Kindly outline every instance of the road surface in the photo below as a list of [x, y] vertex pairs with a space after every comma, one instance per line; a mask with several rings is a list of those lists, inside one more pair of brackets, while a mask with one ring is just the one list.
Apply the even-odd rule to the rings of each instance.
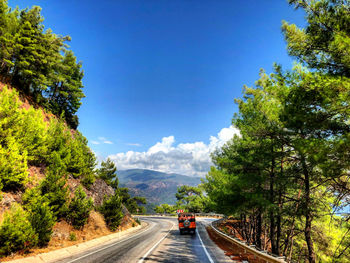
[[177, 218], [153, 217], [141, 217], [140, 219], [150, 225], [139, 231], [112, 244], [96, 247], [95, 248], [57, 262], [62, 263], [103, 263], [112, 263], [119, 262], [126, 263], [130, 262], [137, 263], [166, 262], [170, 263], [185, 262], [211, 263], [216, 262], [232, 262], [228, 257], [224, 255], [224, 252], [213, 243], [208, 236], [204, 226], [210, 223], [210, 219], [203, 219], [197, 218], [197, 231], [195, 235], [180, 235], [177, 224]]

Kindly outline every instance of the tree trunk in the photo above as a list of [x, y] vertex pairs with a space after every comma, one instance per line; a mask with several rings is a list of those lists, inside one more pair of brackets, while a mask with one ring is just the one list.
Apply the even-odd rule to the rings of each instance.
[[258, 211], [257, 219], [256, 222], [257, 220], [256, 235], [256, 246], [260, 249], [262, 248], [262, 244], [261, 240], [262, 234], [262, 217], [261, 208], [259, 208]]
[[312, 238], [311, 237], [312, 216], [310, 205], [311, 199], [310, 194], [311, 196], [310, 189], [310, 177], [309, 172], [306, 165], [305, 157], [303, 155], [301, 160], [302, 162], [303, 171], [305, 178], [305, 227], [304, 232], [308, 250], [308, 259], [309, 263], [314, 263], [316, 262], [315, 255]]
[[[270, 220], [270, 237], [271, 249], [272, 253], [276, 254], [275, 237], [275, 222], [274, 213], [272, 209], [270, 208], [269, 214]], [[270, 187], [269, 191], [270, 193], [269, 200], [272, 205], [274, 204], [274, 186], [275, 170], [274, 172], [275, 164], [275, 160], [274, 156], [272, 156], [271, 168], [270, 177]], [[271, 151], [272, 155], [273, 155], [273, 147]]]

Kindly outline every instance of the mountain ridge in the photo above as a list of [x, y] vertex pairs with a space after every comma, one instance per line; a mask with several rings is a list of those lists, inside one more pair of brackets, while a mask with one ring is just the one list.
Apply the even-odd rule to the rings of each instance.
[[196, 186], [201, 183], [201, 177], [196, 177], [172, 173], [168, 173], [147, 169], [128, 169], [126, 170], [119, 170], [117, 174], [121, 186], [129, 188], [129, 191], [132, 196], [142, 196], [146, 198], [148, 203], [151, 204], [158, 205], [162, 203], [175, 204], [176, 200], [175, 194], [177, 191], [177, 187], [183, 185], [187, 185]]

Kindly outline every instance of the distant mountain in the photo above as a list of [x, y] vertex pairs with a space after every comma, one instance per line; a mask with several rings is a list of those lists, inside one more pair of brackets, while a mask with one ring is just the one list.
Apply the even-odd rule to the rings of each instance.
[[132, 169], [128, 170], [121, 170], [117, 172], [121, 188], [122, 187], [129, 187], [129, 193], [133, 196], [142, 196], [146, 198], [148, 202], [153, 204], [158, 205], [162, 203], [175, 204], [176, 200], [175, 194], [178, 186], [185, 185], [196, 186], [201, 183], [200, 177], [194, 177], [177, 174], [170, 174], [156, 171], [152, 170], [140, 169]]

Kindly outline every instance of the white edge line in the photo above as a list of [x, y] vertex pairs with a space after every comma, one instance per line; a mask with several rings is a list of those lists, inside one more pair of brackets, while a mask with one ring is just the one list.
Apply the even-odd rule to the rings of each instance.
[[99, 252], [106, 249], [111, 247], [120, 243], [128, 240], [135, 237], [136, 236], [140, 235], [145, 232], [153, 228], [155, 224], [153, 224], [151, 228], [148, 228], [141, 232], [128, 238], [120, 240], [119, 242], [114, 242], [110, 245], [94, 251], [90, 253], [84, 255], [78, 258], [72, 260], [67, 263], [70, 263], [74, 262], [91, 255]]
[[206, 255], [208, 258], [210, 262], [210, 263], [214, 263], [214, 262], [207, 250], [201, 238], [198, 230], [196, 230], [198, 236], [201, 244], [206, 254]]
[[143, 263], [143, 262], [156, 246], [160, 244], [159, 243], [163, 241], [173, 228], [175, 224], [173, 224], [171, 228], [157, 243], [149, 249], [146, 253], [138, 262], [139, 263]]

